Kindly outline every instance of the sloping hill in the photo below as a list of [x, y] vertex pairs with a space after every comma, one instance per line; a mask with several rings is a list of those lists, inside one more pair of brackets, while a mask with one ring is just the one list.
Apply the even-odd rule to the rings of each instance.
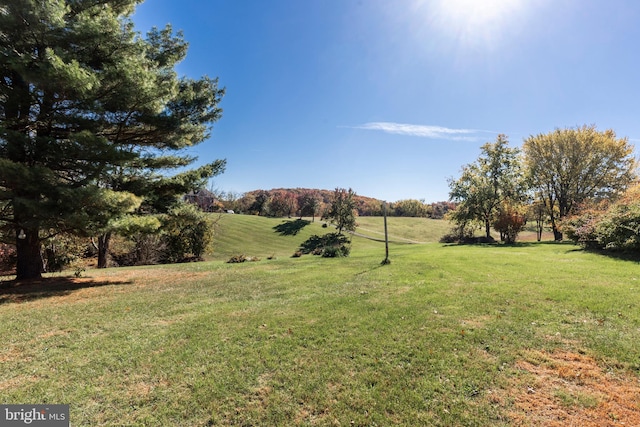
[[[399, 243], [427, 243], [436, 242], [444, 235], [450, 231], [451, 225], [449, 221], [425, 218], [399, 217], [388, 217], [387, 220], [388, 233], [390, 242]], [[384, 239], [384, 217], [357, 217], [358, 227], [356, 233], [376, 239]]]
[[214, 250], [213, 259], [227, 260], [232, 256], [242, 254], [248, 257], [266, 258], [271, 256], [280, 257], [287, 257], [292, 255], [304, 240], [315, 234], [323, 234], [327, 232], [318, 221], [313, 223], [309, 220], [286, 219], [280, 218], [268, 218], [259, 216], [226, 214], [221, 216], [216, 227], [216, 234], [214, 240]]
[[[268, 218], [250, 215], [225, 215], [220, 216], [216, 229], [213, 259], [226, 261], [232, 256], [242, 254], [248, 257], [266, 258], [271, 256], [280, 257], [289, 257], [297, 250], [301, 243], [313, 235], [321, 235], [332, 231], [332, 228], [322, 228], [324, 222], [317, 220], [313, 222], [309, 219]], [[403, 244], [435, 242], [450, 229], [450, 225], [446, 221], [421, 218], [407, 218], [393, 217], [388, 219], [389, 238], [391, 242]], [[382, 217], [358, 217], [359, 226], [353, 240], [358, 247], [377, 246], [384, 240], [384, 225]]]

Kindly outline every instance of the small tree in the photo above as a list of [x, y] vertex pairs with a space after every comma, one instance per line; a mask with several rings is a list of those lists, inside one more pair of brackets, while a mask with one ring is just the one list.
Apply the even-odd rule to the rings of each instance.
[[509, 148], [506, 136], [501, 134], [497, 138], [496, 143], [488, 143], [482, 146], [482, 154], [475, 163], [463, 167], [462, 174], [458, 180], [449, 179], [450, 193], [450, 199], [459, 203], [457, 208], [461, 213], [452, 217], [459, 221], [469, 222], [476, 220], [484, 223], [486, 238], [490, 238], [491, 223], [500, 204], [506, 201], [519, 201], [524, 198], [526, 188], [520, 168], [519, 150], [515, 148]]
[[355, 193], [350, 187], [347, 191], [343, 188], [336, 188], [333, 195], [333, 199], [328, 212], [325, 216], [333, 225], [334, 223], [340, 235], [343, 230], [350, 231], [355, 231], [357, 226], [356, 219], [356, 208]]
[[510, 244], [515, 243], [518, 235], [524, 227], [526, 223], [526, 217], [523, 212], [525, 210], [521, 207], [515, 206], [508, 202], [504, 202], [499, 208], [496, 218], [494, 221], [494, 228], [499, 232], [505, 243]]
[[[136, 243], [136, 252], [141, 251], [138, 244], [142, 239], [142, 235], [146, 241], [149, 236], [155, 235], [155, 239], [159, 238], [161, 224], [157, 215], [126, 215], [110, 222], [109, 227], [105, 232], [97, 237], [97, 242], [92, 237], [91, 241], [98, 255], [98, 259], [97, 268], [107, 268], [111, 249], [111, 240], [114, 235], [122, 237], [132, 241]], [[134, 264], [144, 264], [149, 261], [149, 257], [136, 256]], [[147, 251], [159, 251], [159, 247], [147, 248]], [[155, 257], [152, 261], [156, 262]]]
[[536, 223], [536, 232], [537, 242], [541, 241], [545, 222], [545, 218], [547, 217], [546, 212], [544, 201], [537, 199], [529, 206], [528, 214], [529, 218], [533, 218]]
[[[104, 218], [101, 225], [96, 225], [94, 220], [88, 228], [99, 233], [97, 237], [98, 268], [106, 268], [108, 263], [110, 241], [112, 234], [120, 234], [119, 225], [124, 217], [129, 227], [136, 222], [142, 227], [146, 227], [150, 224], [155, 224], [156, 219], [146, 218], [150, 214], [166, 213], [183, 202], [180, 196], [190, 192], [195, 194], [204, 187], [205, 182], [209, 177], [219, 174], [224, 168], [224, 160], [216, 162], [176, 174], [170, 177], [161, 176], [152, 172], [131, 167], [121, 168], [118, 174], [113, 174], [102, 182], [115, 190], [110, 197], [116, 200], [121, 200], [119, 205], [112, 201], [111, 205], [119, 206], [128, 203], [117, 210], [106, 211], [98, 218]], [[131, 216], [126, 212], [133, 212], [135, 217]], [[142, 234], [152, 234], [151, 230]], [[134, 235], [143, 231], [138, 229]], [[132, 232], [124, 235], [131, 236]], [[128, 205], [129, 209], [125, 210]]]
[[277, 217], [290, 216], [297, 210], [297, 203], [296, 196], [291, 192], [287, 190], [275, 190], [271, 192], [271, 196], [269, 200], [267, 209], [270, 216]]
[[297, 200], [298, 206], [300, 213], [300, 219], [304, 216], [312, 216], [312, 222], [314, 222], [315, 218], [319, 211], [320, 207], [322, 203], [322, 198], [320, 194], [317, 190], [303, 190], [299, 195]]
[[163, 216], [162, 225], [162, 229], [167, 247], [164, 261], [169, 262], [180, 262], [190, 258], [200, 259], [205, 252], [210, 246], [213, 241], [214, 224], [209, 214], [202, 212], [193, 205], [189, 204], [182, 204], [170, 210], [168, 214]]

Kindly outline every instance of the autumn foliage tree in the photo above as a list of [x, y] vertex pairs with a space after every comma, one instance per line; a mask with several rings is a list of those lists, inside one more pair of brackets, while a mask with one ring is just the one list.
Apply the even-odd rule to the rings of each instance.
[[315, 217], [320, 213], [320, 209], [322, 205], [322, 196], [318, 190], [310, 190], [306, 189], [301, 191], [297, 198], [297, 203], [299, 211], [300, 217], [301, 218], [304, 216], [312, 216], [312, 222], [315, 221]]
[[481, 222], [484, 226], [486, 238], [491, 238], [491, 224], [500, 205], [506, 201], [517, 202], [524, 198], [526, 188], [522, 176], [518, 149], [509, 147], [507, 137], [500, 133], [494, 143], [486, 143], [481, 148], [481, 154], [476, 162], [463, 167], [461, 177], [449, 180], [450, 194], [450, 199], [459, 203], [455, 212], [450, 217], [458, 223], [467, 223], [473, 221]]
[[629, 143], [627, 138], [618, 138], [613, 130], [598, 131], [595, 126], [584, 126], [577, 128], [557, 129], [552, 132], [529, 137], [524, 142], [523, 149], [528, 177], [539, 198], [543, 201], [550, 219], [556, 241], [562, 239], [562, 233], [559, 227], [559, 221], [577, 212], [577, 207], [591, 199], [614, 198], [623, 192], [636, 177], [636, 161], [633, 155], [634, 147]]
[[392, 211], [392, 215], [396, 216], [417, 217], [430, 217], [432, 210], [432, 205], [427, 204], [423, 201], [414, 199], [405, 199], [394, 202], [391, 207]]
[[275, 190], [270, 195], [266, 209], [269, 216], [278, 217], [288, 216], [289, 217], [296, 213], [297, 209], [297, 200], [294, 194], [285, 190]]
[[578, 214], [570, 216], [561, 223], [562, 228], [571, 240], [588, 248], [611, 250], [640, 251], [640, 184], [634, 184], [620, 198], [612, 202], [589, 203]]
[[524, 227], [526, 223], [526, 208], [520, 205], [515, 204], [509, 201], [504, 201], [499, 207], [495, 218], [493, 224], [494, 229], [499, 232], [503, 241], [508, 244], [512, 244], [516, 242], [517, 237]]

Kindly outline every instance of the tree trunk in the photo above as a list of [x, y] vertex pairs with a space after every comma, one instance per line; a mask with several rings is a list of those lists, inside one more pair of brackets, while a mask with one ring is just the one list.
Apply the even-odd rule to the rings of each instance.
[[563, 234], [559, 229], [554, 215], [551, 215], [551, 221], [554, 238], [555, 241], [561, 241], [563, 238]]
[[487, 239], [491, 238], [491, 234], [490, 231], [491, 227], [490, 226], [490, 222], [489, 220], [485, 220], [485, 227], [486, 237]]
[[536, 229], [537, 241], [540, 242], [542, 237], [543, 231], [543, 224], [541, 220], [537, 220], [536, 225]]
[[555, 225], [553, 228], [554, 240], [557, 241], [562, 241], [563, 239], [563, 234]]
[[97, 268], [107, 268], [110, 242], [111, 232], [106, 232], [108, 233], [103, 234], [98, 237], [98, 257]]
[[43, 265], [41, 251], [41, 243], [39, 239], [39, 234], [37, 229], [31, 229], [27, 230], [19, 229], [16, 234], [17, 235], [16, 242], [17, 261], [16, 272], [17, 275], [16, 280], [28, 280], [39, 279], [42, 277]]

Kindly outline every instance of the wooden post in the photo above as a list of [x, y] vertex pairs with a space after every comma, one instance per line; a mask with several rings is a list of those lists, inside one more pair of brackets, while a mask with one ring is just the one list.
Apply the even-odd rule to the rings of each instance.
[[386, 200], [383, 204], [384, 225], [385, 241], [385, 258], [382, 262], [381, 264], [384, 265], [390, 264], [389, 256], [388, 239], [387, 217], [387, 205]]

